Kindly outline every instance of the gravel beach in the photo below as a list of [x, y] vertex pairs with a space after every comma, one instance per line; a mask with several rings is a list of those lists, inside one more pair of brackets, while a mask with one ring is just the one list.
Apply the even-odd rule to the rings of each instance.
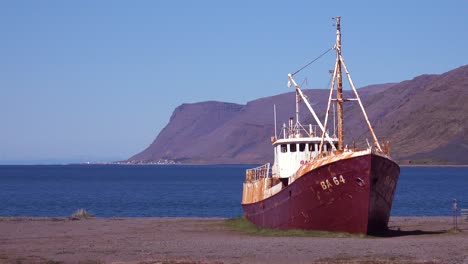
[[357, 237], [342, 238], [330, 237], [271, 237], [245, 234], [226, 226], [225, 219], [217, 218], [93, 218], [76, 220], [62, 218], [0, 217], [0, 263], [231, 263], [413, 263], [468, 263], [468, 221], [459, 218], [459, 232], [453, 232], [452, 217], [392, 217], [389, 224], [391, 231], [385, 235], [361, 238]]

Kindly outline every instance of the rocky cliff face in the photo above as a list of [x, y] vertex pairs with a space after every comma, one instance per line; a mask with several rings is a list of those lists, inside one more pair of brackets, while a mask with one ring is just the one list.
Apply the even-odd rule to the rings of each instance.
[[[423, 75], [401, 83], [374, 85], [358, 89], [361, 98], [379, 139], [391, 141], [392, 157], [403, 163], [458, 164], [468, 164], [468, 65], [440, 75]], [[163, 159], [174, 160], [183, 163], [214, 164], [239, 163], [261, 163], [272, 161], [273, 157], [270, 138], [274, 134], [273, 105], [276, 104], [278, 126], [287, 121], [290, 116], [294, 116], [294, 92], [249, 101], [246, 105], [218, 102], [204, 102], [192, 104], [184, 104], [176, 108], [168, 124], [147, 149], [129, 159], [131, 161], [153, 161]], [[345, 132], [346, 144], [363, 145], [367, 139], [372, 140], [357, 103], [345, 103]], [[317, 113], [325, 113], [328, 90], [306, 90], [305, 92]], [[315, 123], [305, 107], [301, 105], [301, 123]], [[354, 97], [350, 91], [346, 91], [345, 96]], [[323, 121], [324, 114], [318, 116]]]
[[468, 66], [464, 66], [440, 75], [427, 75], [419, 76], [409, 81], [402, 82], [381, 93], [368, 98], [365, 103], [369, 112], [373, 113], [371, 118], [374, 122], [377, 134], [385, 136], [393, 146], [393, 156], [402, 161], [411, 161], [419, 163], [447, 163], [468, 164], [468, 78]]

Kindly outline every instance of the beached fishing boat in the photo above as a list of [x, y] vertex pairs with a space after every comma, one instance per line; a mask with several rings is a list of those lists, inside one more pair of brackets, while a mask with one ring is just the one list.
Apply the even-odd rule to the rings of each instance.
[[[347, 68], [341, 53], [341, 36], [340, 17], [336, 17], [336, 42], [331, 50], [337, 51], [324, 123], [320, 121], [311, 105], [293, 77], [301, 70], [288, 75], [288, 85], [296, 88], [296, 119], [290, 118], [288, 126], [284, 124], [278, 137], [276, 133], [276, 110], [275, 114], [275, 135], [272, 139], [274, 162], [271, 167], [269, 163], [246, 171], [246, 178], [243, 188], [242, 205], [245, 217], [254, 224], [263, 227], [283, 229], [299, 229], [337, 231], [356, 233], [370, 233], [382, 231], [387, 228], [400, 168], [389, 156], [389, 143], [379, 143]], [[359, 149], [345, 145], [343, 134], [343, 102], [353, 101], [358, 103], [373, 139], [373, 144], [367, 143], [367, 147]], [[299, 122], [299, 101], [304, 102], [317, 124], [304, 126]], [[330, 109], [336, 103], [337, 125], [337, 135], [329, 135], [327, 128]], [[354, 93], [355, 98], [343, 98], [343, 69]]]

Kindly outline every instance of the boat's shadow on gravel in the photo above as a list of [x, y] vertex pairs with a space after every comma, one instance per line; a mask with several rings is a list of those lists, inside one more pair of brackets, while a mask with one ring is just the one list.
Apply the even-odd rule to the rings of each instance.
[[447, 230], [430, 231], [414, 230], [401, 230], [399, 228], [395, 229], [389, 229], [384, 231], [374, 232], [373, 232], [369, 234], [370, 236], [379, 237], [399, 237], [405, 236], [426, 235], [435, 235], [449, 233], [449, 231]]

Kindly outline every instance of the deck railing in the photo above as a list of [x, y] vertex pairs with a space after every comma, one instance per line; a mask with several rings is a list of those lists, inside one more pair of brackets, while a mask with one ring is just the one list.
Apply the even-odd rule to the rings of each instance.
[[246, 182], [250, 182], [255, 181], [260, 179], [265, 178], [271, 177], [270, 170], [270, 163], [268, 163], [261, 166], [255, 168], [249, 169], [246, 170]]

